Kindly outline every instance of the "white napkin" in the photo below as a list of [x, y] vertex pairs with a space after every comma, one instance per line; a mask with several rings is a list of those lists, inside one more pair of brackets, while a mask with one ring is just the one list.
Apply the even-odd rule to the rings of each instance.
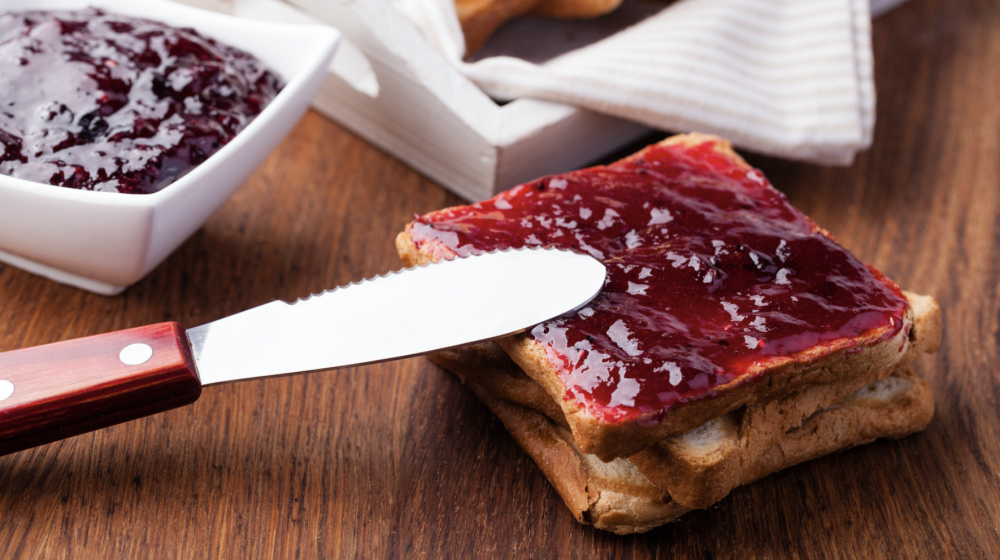
[[[875, 120], [875, 97], [869, 0], [678, 0], [636, 24], [603, 39], [539, 63], [509, 56], [491, 56], [472, 62], [463, 62], [464, 42], [452, 0], [392, 0], [395, 5], [458, 68], [489, 95], [500, 100], [529, 97], [566, 103], [643, 123], [659, 129], [678, 132], [695, 131], [713, 133], [732, 140], [737, 146], [760, 153], [824, 164], [849, 165], [858, 151], [870, 147]], [[556, 21], [528, 23], [522, 33], [540, 30]], [[621, 9], [641, 9], [639, 0], [627, 0]], [[517, 50], [517, 34], [508, 33], [509, 49]], [[483, 50], [496, 51], [491, 42]]]

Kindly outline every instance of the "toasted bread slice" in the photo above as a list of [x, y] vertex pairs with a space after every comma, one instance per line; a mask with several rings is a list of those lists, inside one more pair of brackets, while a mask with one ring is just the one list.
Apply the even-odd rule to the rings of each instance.
[[516, 17], [527, 14], [568, 19], [596, 17], [607, 13], [618, 7], [622, 0], [456, 0], [455, 5], [466, 43], [466, 56], [475, 53], [501, 25]]
[[[669, 437], [682, 435], [732, 411], [787, 399], [799, 392], [815, 386], [863, 385], [865, 381], [881, 379], [887, 376], [901, 363], [907, 363], [918, 355], [908, 333], [916, 333], [912, 326], [915, 318], [911, 309], [906, 311], [905, 328], [892, 338], [874, 342], [875, 337], [859, 342], [860, 352], [856, 347], [846, 348], [811, 361], [807, 354], [770, 367], [764, 371], [746, 375], [747, 379], [722, 388], [714, 398], [689, 402], [673, 410], [659, 424], [651, 424], [641, 418], [610, 424], [593, 415], [571, 401], [561, 399], [563, 413], [580, 447], [604, 460], [632, 456]], [[526, 374], [541, 385], [553, 398], [567, 393], [546, 354], [546, 349], [528, 335], [521, 334], [496, 341]], [[752, 382], [750, 377], [767, 377], [767, 382]]]
[[[652, 484], [629, 459], [617, 459], [607, 464], [595, 456], [580, 452], [569, 432], [538, 412], [504, 400], [472, 381], [463, 380], [472, 391], [498, 416], [520, 445], [536, 462], [578, 521], [620, 534], [642, 533], [673, 520], [691, 510], [672, 498], [669, 493]], [[906, 371], [899, 371], [842, 399], [834, 406], [813, 415], [799, 428], [786, 432], [741, 473], [737, 485], [745, 485], [785, 468], [835, 452], [883, 438], [899, 438], [923, 429], [933, 416], [933, 398], [927, 383]], [[701, 442], [710, 448], [718, 440], [728, 437], [722, 427], [701, 433]]]
[[528, 376], [509, 357], [503, 349], [493, 342], [484, 342], [434, 353], [427, 356], [434, 363], [484, 388], [503, 400], [529, 408], [543, 414], [559, 425], [568, 429], [569, 425], [561, 409], [542, 387]]
[[[629, 458], [631, 464], [641, 472], [651, 484], [668, 493], [675, 502], [692, 509], [706, 508], [724, 497], [745, 479], [745, 474], [789, 431], [801, 427], [808, 418], [861, 388], [884, 379], [880, 371], [863, 371], [837, 379], [835, 383], [807, 387], [782, 399], [742, 408], [725, 414], [681, 435], [668, 437]], [[482, 343], [429, 355], [432, 361], [489, 391], [503, 400], [540, 412], [562, 428], [569, 426], [566, 418], [544, 390], [528, 376], [494, 343]], [[940, 311], [932, 297], [907, 293], [908, 298], [917, 316], [907, 354], [901, 361], [894, 375], [909, 376], [900, 369], [921, 353], [935, 351], [940, 343]]]
[[496, 30], [504, 23], [515, 17], [526, 14], [538, 4], [540, 0], [456, 0], [456, 9], [465, 39], [467, 56], [477, 51]]
[[397, 249], [408, 266], [475, 251], [515, 245], [551, 245], [588, 252], [608, 264], [609, 279], [602, 293], [578, 315], [556, 318], [526, 333], [497, 341], [518, 365], [558, 403], [580, 449], [606, 460], [633, 455], [670, 436], [678, 436], [736, 409], [784, 399], [811, 386], [855, 385], [884, 377], [914, 354], [914, 311], [896, 285], [854, 257], [796, 209], [723, 141], [710, 135], [677, 135], [617, 163], [532, 181], [478, 204], [446, 209], [416, 218], [397, 238]]
[[614, 10], [621, 4], [622, 0], [541, 0], [528, 14], [566, 19], [573, 19], [592, 18], [607, 14]]
[[[842, 377], [832, 384], [809, 386], [783, 398], [739, 409], [712, 420], [701, 426], [684, 434], [666, 438], [629, 458], [657, 486], [670, 492], [674, 499], [691, 508], [706, 508], [726, 495], [744, 479], [744, 475], [786, 432], [800, 427], [812, 415], [865, 386], [875, 384], [886, 377], [876, 370], [869, 370]], [[941, 312], [932, 297], [906, 293], [916, 317], [906, 355], [899, 361], [893, 375], [906, 376], [904, 367], [920, 354], [936, 352], [941, 340]]]

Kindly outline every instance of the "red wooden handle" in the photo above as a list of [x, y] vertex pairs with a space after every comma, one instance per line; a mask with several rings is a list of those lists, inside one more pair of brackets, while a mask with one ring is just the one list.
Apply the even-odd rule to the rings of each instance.
[[6, 454], [157, 413], [192, 403], [201, 395], [201, 384], [196, 372], [183, 328], [177, 322], [154, 325], [24, 349], [0, 353], [0, 397], [11, 394], [0, 402], [0, 454]]

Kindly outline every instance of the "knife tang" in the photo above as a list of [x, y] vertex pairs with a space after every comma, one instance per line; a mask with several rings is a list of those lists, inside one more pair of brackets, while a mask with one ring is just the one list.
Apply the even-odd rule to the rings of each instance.
[[0, 353], [0, 397], [6, 397], [0, 401], [0, 454], [6, 454], [194, 403], [201, 394], [201, 384], [192, 359], [184, 330], [178, 323], [168, 322], [18, 350]]

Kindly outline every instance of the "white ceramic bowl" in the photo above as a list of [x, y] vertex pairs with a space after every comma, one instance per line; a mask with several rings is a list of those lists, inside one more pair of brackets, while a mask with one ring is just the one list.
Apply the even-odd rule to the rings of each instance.
[[29, 182], [0, 174], [0, 261], [69, 285], [106, 295], [116, 295], [151, 271], [207, 220], [248, 177], [294, 126], [321, 85], [341, 35], [335, 29], [323, 26], [277, 24], [244, 20], [160, 0], [3, 0], [0, 13], [30, 10], [79, 9], [92, 5], [119, 13], [161, 21], [175, 26], [195, 28], [198, 32], [251, 53], [286, 82], [285, 88], [254, 120], [229, 143], [182, 178], [157, 193], [140, 195], [86, 191]]

